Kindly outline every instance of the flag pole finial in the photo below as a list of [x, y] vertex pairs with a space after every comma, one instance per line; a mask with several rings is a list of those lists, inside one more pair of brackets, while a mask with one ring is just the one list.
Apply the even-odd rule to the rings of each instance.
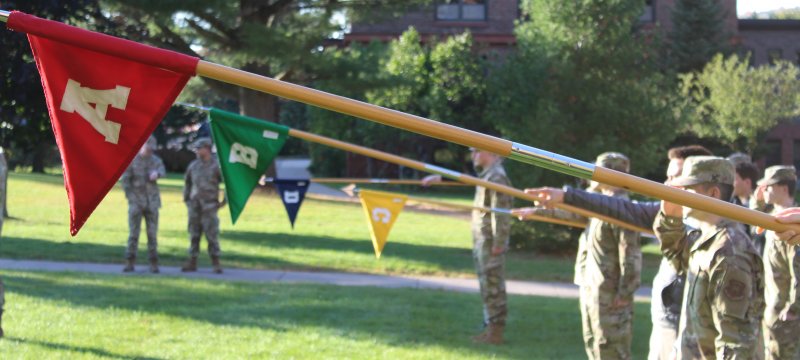
[[11, 13], [10, 11], [0, 10], [0, 22], [7, 22], [9, 17]]

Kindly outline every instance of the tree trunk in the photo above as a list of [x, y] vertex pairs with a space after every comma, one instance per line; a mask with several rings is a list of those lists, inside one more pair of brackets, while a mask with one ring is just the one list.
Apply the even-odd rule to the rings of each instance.
[[274, 122], [279, 122], [279, 113], [278, 98], [272, 95], [258, 92], [242, 88], [239, 92], [239, 102], [240, 114], [248, 116], [258, 118]]

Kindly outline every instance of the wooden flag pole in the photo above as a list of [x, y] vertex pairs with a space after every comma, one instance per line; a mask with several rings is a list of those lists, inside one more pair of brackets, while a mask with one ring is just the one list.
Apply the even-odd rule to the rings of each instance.
[[[471, 210], [476, 210], [484, 212], [490, 212], [509, 215], [513, 217], [513, 215], [510, 209], [492, 208], [483, 207], [453, 203], [429, 199], [404, 195], [409, 200], [421, 203], [425, 203], [458, 209]], [[529, 220], [545, 222], [579, 228], [585, 228], [587, 224], [581, 222], [555, 218], [532, 214], [525, 216], [525, 220]], [[354, 189], [352, 193], [357, 193], [359, 189]]]
[[[415, 169], [421, 171], [440, 175], [447, 178], [474, 186], [480, 186], [518, 198], [534, 202], [538, 200], [535, 196], [528, 194], [521, 190], [508, 186], [480, 179], [475, 177], [437, 166], [372, 149], [329, 138], [303, 131], [289, 128], [289, 136], [296, 137], [308, 141], [325, 145], [346, 151], [366, 156]], [[598, 214], [587, 210], [564, 204], [558, 204], [557, 207], [587, 218], [594, 217], [606, 222], [614, 224], [630, 230], [652, 234], [652, 230], [632, 225], [613, 218]]]
[[621, 188], [652, 197], [711, 213], [745, 223], [780, 232], [790, 230], [800, 233], [800, 224], [780, 224], [773, 216], [713, 198], [686, 191], [624, 173], [601, 167], [540, 149], [420, 117], [339, 96], [201, 60], [197, 66], [197, 75], [237, 85], [330, 110], [447, 141], [491, 152], [514, 160], [531, 164], [578, 177]]
[[[310, 181], [316, 183], [328, 183], [367, 184], [381, 184], [404, 185], [422, 185], [422, 181], [413, 179], [391, 179], [369, 178], [311, 178]], [[443, 186], [468, 186], [470, 185], [454, 181], [446, 181], [444, 182], [437, 182], [430, 185]]]
[[[439, 122], [335, 95], [202, 60], [198, 60], [195, 70], [198, 75], [293, 100], [447, 141], [491, 152], [513, 160], [527, 163], [574, 176], [592, 180], [732, 219], [741, 222], [780, 232], [791, 230], [800, 233], [800, 224], [780, 224], [773, 216], [716, 199], [674, 188], [628, 174], [622, 173], [526, 145], [468, 130]], [[102, 38], [102, 43], [81, 42], [82, 46], [92, 46], [120, 54], [119, 46], [143, 46], [135, 43], [60, 24], [70, 31], [67, 38], [78, 36], [75, 29], [85, 32], [84, 38]], [[16, 14], [0, 10], [0, 21], [7, 22]], [[30, 16], [20, 13], [21, 18], [31, 20]], [[184, 60], [193, 61], [197, 60], [184, 55]], [[105, 43], [109, 41], [119, 41], [112, 45]], [[145, 58], [152, 60], [152, 53]], [[37, 21], [48, 21], [33, 17]], [[595, 216], [606, 222], [606, 218]]]

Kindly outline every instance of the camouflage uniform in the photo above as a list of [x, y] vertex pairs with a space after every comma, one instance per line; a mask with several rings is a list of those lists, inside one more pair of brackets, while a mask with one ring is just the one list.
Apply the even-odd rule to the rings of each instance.
[[[655, 232], [662, 242], [660, 250], [678, 272], [687, 275], [678, 338], [677, 359], [756, 359], [762, 350], [757, 346], [764, 307], [763, 295], [763, 265], [760, 257], [741, 225], [726, 219], [720, 220], [712, 230], [687, 230], [681, 217], [669, 217], [659, 212], [656, 221]], [[682, 176], [671, 182], [676, 186], [688, 186], [711, 183], [733, 184], [733, 165], [723, 158], [704, 156], [692, 156], [685, 160]]]
[[[483, 212], [475, 210], [472, 215], [473, 255], [480, 287], [480, 291], [484, 306], [484, 317], [486, 323], [504, 326], [507, 314], [507, 300], [504, 275], [505, 267], [505, 254], [493, 255], [492, 248], [499, 245], [507, 250], [510, 233], [511, 216], [504, 214], [499, 214], [492, 212]], [[511, 208], [513, 200], [511, 196], [481, 187], [476, 187], [474, 205], [479, 207], [496, 208]], [[480, 178], [484, 180], [510, 186], [510, 182], [500, 160], [480, 173]]]
[[[581, 290], [583, 318], [589, 320], [584, 322], [584, 341], [589, 359], [631, 359], [630, 351], [632, 339], [633, 301], [634, 293], [640, 284], [641, 260], [640, 238], [638, 233], [597, 219], [592, 217], [586, 230], [585, 243], [587, 255]], [[603, 153], [596, 160], [597, 165], [623, 172], [629, 172], [629, 159], [623, 155], [618, 153]], [[622, 189], [614, 192], [613, 196], [627, 199], [627, 194]], [[621, 307], [612, 306], [616, 297], [628, 304]]]
[[120, 178], [128, 203], [129, 236], [126, 254], [126, 259], [136, 259], [142, 218], [145, 219], [148, 244], [148, 254], [151, 261], [158, 259], [157, 248], [157, 238], [159, 211], [161, 205], [160, 194], [157, 182], [150, 180], [150, 174], [155, 171], [160, 179], [167, 174], [162, 160], [155, 154], [144, 156], [138, 153]]
[[[205, 162], [198, 158], [191, 162], [187, 169], [185, 176], [185, 184], [183, 197], [188, 209], [188, 230], [190, 237], [190, 244], [189, 253], [192, 258], [196, 258], [199, 254], [200, 239], [202, 234], [205, 234], [208, 244], [208, 253], [213, 258], [218, 258], [221, 252], [218, 239], [219, 229], [218, 209], [226, 203], [219, 201], [219, 188], [222, 178], [219, 166], [214, 157]], [[206, 142], [201, 139], [196, 146], [210, 146], [210, 139]]]
[[[765, 294], [766, 307], [764, 315], [764, 321], [766, 352], [766, 359], [799, 359], [798, 346], [800, 342], [800, 319], [784, 321], [779, 319], [779, 315], [784, 311], [788, 311], [796, 315], [800, 315], [800, 278], [800, 256], [798, 247], [779, 240], [774, 232], [766, 232], [766, 240], [764, 252]], [[783, 181], [797, 182], [797, 178], [794, 166], [773, 166], [766, 170], [764, 178], [760, 181], [758, 185], [773, 185]]]
[[[651, 302], [651, 319], [653, 326], [649, 342], [650, 348], [648, 360], [668, 360], [676, 339], [678, 328], [685, 277], [677, 274], [666, 258], [662, 258], [658, 271], [653, 280]], [[642, 202], [632, 201], [626, 198], [614, 197], [591, 193], [578, 189], [567, 187], [564, 197], [564, 203], [592, 211], [601, 214], [638, 226], [647, 228], [652, 227], [660, 208], [660, 202]]]

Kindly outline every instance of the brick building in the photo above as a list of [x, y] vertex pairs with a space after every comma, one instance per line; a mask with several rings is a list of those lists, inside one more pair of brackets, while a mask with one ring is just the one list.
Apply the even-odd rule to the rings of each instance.
[[[507, 52], [515, 46], [514, 23], [520, 16], [519, 0], [446, 0], [384, 22], [371, 24], [354, 24], [344, 38], [345, 43], [376, 40], [387, 41], [397, 37], [410, 26], [414, 26], [425, 41], [438, 37], [461, 33], [469, 29], [477, 43], [500, 54]], [[726, 30], [732, 35], [731, 42], [750, 55], [754, 65], [766, 64], [775, 59], [789, 60], [800, 64], [800, 20], [737, 19], [736, 0], [720, 0], [725, 13]], [[793, 164], [800, 169], [800, 119], [779, 125], [767, 137], [767, 154], [760, 162], [762, 166], [777, 164]], [[643, 27], [668, 32], [671, 28], [671, 11], [676, 0], [646, 0], [646, 7], [640, 19]]]

